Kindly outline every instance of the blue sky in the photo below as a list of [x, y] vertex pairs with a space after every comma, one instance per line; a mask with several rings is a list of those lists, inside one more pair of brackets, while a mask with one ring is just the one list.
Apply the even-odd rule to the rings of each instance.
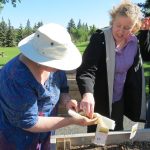
[[[6, 22], [10, 19], [11, 23], [14, 27], [19, 27], [21, 23], [23, 27], [24, 26], [25, 26], [28, 19], [30, 20], [31, 26], [32, 26], [39, 21], [41, 21], [44, 23], [49, 23], [51, 22], [58, 23], [66, 27], [71, 18], [73, 18], [76, 24], [78, 23], [79, 19], [81, 19], [81, 23], [86, 23], [89, 25], [94, 25], [99, 28], [106, 26], [109, 24], [109, 11], [114, 5], [119, 4], [121, 0], [22, 0], [20, 1], [22, 2], [17, 4], [16, 8], [15, 8], [10, 4], [6, 4], [0, 14], [1, 18], [3, 17]], [[145, 2], [145, 0], [131, 0], [135, 3], [141, 3]]]

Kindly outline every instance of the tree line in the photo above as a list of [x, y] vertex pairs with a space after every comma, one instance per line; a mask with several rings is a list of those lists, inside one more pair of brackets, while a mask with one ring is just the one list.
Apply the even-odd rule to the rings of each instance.
[[[2, 17], [2, 19], [0, 22], [0, 47], [10, 47], [17, 46], [18, 42], [22, 39], [33, 33], [42, 25], [43, 25], [43, 22], [39, 22], [37, 23], [32, 27], [31, 28], [30, 21], [28, 18], [25, 28], [21, 25], [20, 24], [19, 28], [14, 28], [11, 24], [10, 20], [6, 23]], [[90, 36], [95, 32], [96, 28], [94, 25], [90, 26], [89, 27], [87, 23], [82, 23], [80, 19], [77, 24], [76, 24], [72, 18], [71, 18], [69, 22], [68, 21], [67, 29], [70, 34], [72, 38], [72, 39], [75, 43], [88, 41]], [[139, 3], [138, 5], [140, 6], [145, 17], [150, 16], [150, 0], [146, 0], [145, 3]], [[0, 0], [0, 11], [4, 6], [5, 4], [11, 2], [14, 8], [18, 2], [21, 2], [21, 0]]]
[[2, 19], [0, 23], [0, 47], [12, 47], [17, 45], [19, 41], [31, 34], [35, 32], [37, 29], [38, 28], [44, 23], [40, 22], [37, 22], [39, 23], [35, 24], [33, 28], [32, 28], [30, 24], [30, 20], [27, 20], [26, 26], [24, 27], [20, 24], [19, 28], [14, 28], [11, 24], [10, 20], [8, 20], [8, 23], [5, 22], [3, 18]]
[[[24, 28], [21, 24], [20, 24], [19, 28], [14, 28], [11, 24], [10, 20], [6, 23], [4, 19], [2, 17], [2, 20], [0, 22], [0, 47], [12, 47], [17, 46], [18, 42], [22, 40], [24, 38], [35, 32], [39, 27], [43, 25], [43, 23], [42, 21], [37, 23], [32, 27], [31, 28], [30, 20], [28, 19], [26, 24]], [[80, 19], [77, 25], [76, 25], [73, 19], [71, 19], [68, 24], [67, 27], [67, 29], [71, 36], [72, 40], [76, 43], [80, 42], [84, 42], [88, 40], [90, 36], [96, 29], [97, 28], [93, 25], [94, 26], [88, 26], [87, 23], [81, 23], [81, 21]]]
[[75, 23], [73, 19], [71, 19], [68, 24], [67, 29], [71, 36], [73, 41], [76, 43], [80, 42], [84, 42], [88, 41], [90, 36], [96, 31], [96, 29], [95, 25], [90, 26], [89, 27], [87, 23], [82, 23], [80, 19], [78, 23], [77, 24], [77, 26]]

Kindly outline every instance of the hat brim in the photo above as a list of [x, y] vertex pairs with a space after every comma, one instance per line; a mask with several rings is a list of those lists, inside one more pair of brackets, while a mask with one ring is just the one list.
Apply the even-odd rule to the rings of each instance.
[[67, 49], [69, 49], [67, 53], [63, 58], [58, 60], [51, 58], [46, 57], [42, 55], [33, 47], [32, 42], [34, 35], [35, 34], [33, 34], [20, 41], [18, 45], [18, 46], [22, 54], [23, 54], [28, 58], [37, 63], [42, 65], [54, 68], [61, 70], [73, 70], [79, 67], [82, 61], [82, 59], [81, 55], [79, 51], [73, 43], [71, 42], [68, 44]]

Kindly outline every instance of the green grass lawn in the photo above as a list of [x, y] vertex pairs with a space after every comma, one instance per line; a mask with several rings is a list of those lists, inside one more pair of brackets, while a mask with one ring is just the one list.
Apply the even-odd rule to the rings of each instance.
[[76, 44], [76, 45], [80, 51], [82, 55], [84, 51], [88, 43], [89, 42], [83, 42], [81, 43]]
[[[5, 64], [11, 59], [20, 53], [18, 48], [17, 47], [13, 47], [3, 48], [1, 46], [0, 50], [0, 54], [3, 52], [4, 52], [4, 56], [3, 57], [0, 55], [0, 66], [3, 66]], [[148, 81], [150, 74], [150, 62], [145, 62], [144, 65], [144, 74], [146, 78], [146, 83], [148, 83]], [[84, 43], [79, 43], [75, 45], [79, 48], [79, 49], [82, 54], [83, 54], [84, 51], [86, 46], [87, 46], [88, 42], [82, 42]], [[146, 90], [148, 93], [148, 84], [146, 84]]]
[[[0, 47], [0, 54], [3, 52], [4, 52], [4, 56], [3, 57], [0, 55], [0, 66], [3, 66], [5, 64], [11, 59], [20, 53], [18, 48], [16, 47], [3, 47], [5, 48]], [[77, 44], [77, 46], [79, 49], [81, 53], [83, 53], [85, 49], [86, 45], [87, 47], [87, 42], [85, 42]]]
[[0, 66], [3, 66], [5, 64], [11, 59], [20, 53], [18, 48], [16, 47], [10, 47], [4, 48], [0, 47], [0, 54], [3, 52], [4, 52], [4, 56], [3, 57], [0, 55]]
[[[11, 59], [20, 53], [18, 48], [16, 47], [12, 47], [4, 48], [0, 47], [0, 53], [1, 55], [1, 52], [4, 52], [4, 56], [3, 57], [0, 55], [0, 66], [2, 66], [6, 63]], [[145, 62], [144, 65], [145, 72], [145, 76], [150, 76], [150, 62]], [[85, 42], [77, 44], [76, 45], [79, 49], [82, 54], [83, 54], [84, 51], [86, 46], [87, 46], [88, 42]]]

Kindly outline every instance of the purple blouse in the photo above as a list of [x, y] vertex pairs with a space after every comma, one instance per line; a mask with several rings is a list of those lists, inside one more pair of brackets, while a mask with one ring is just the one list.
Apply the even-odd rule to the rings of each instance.
[[126, 79], [126, 75], [128, 70], [131, 66], [133, 64], [134, 58], [137, 52], [137, 40], [136, 36], [132, 35], [129, 39], [127, 43], [122, 49], [118, 49], [116, 48], [115, 65], [115, 73], [114, 78], [113, 95], [113, 102], [119, 101], [121, 98], [123, 94], [123, 90], [125, 81]]

